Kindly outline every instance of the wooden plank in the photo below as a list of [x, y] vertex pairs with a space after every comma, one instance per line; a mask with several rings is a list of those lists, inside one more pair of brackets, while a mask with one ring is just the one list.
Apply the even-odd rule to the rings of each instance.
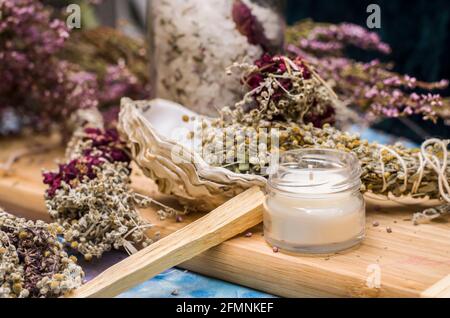
[[114, 265], [75, 291], [69, 296], [78, 298], [97, 297], [113, 297], [144, 281], [205, 251], [262, 222], [264, 194], [258, 187], [254, 187], [235, 197], [216, 209], [172, 234], [165, 237]]
[[[294, 297], [423, 297], [423, 292], [450, 274], [450, 224], [444, 221], [414, 226], [409, 219], [415, 210], [368, 210], [366, 227], [368, 236], [359, 247], [336, 254], [312, 256], [276, 253], [265, 243], [261, 225], [252, 229], [253, 237], [239, 236], [225, 242], [183, 263], [181, 267], [197, 272], [229, 281], [281, 296]], [[44, 186], [41, 182], [40, 172], [42, 167], [50, 168], [55, 166], [55, 158], [62, 156], [62, 149], [55, 149], [45, 154], [37, 155], [31, 158], [23, 158], [14, 165], [10, 175], [0, 177], [0, 204], [14, 205], [15, 211], [38, 218], [48, 218], [43, 203]], [[140, 211], [143, 217], [156, 224], [163, 236], [171, 233], [197, 219], [201, 215], [195, 214], [187, 216], [181, 224], [171, 220], [160, 221], [152, 209], [145, 209]], [[172, 201], [158, 194], [152, 182], [135, 169], [132, 185], [137, 191], [154, 196], [166, 202]], [[366, 284], [368, 267], [378, 265], [381, 273], [381, 288], [369, 288]], [[12, 147], [10, 142], [0, 142], [0, 163], [13, 150], [27, 145], [30, 141], [19, 140]], [[386, 226], [392, 227], [392, 233], [387, 233]], [[375, 221], [381, 225], [375, 227], [371, 224]]]
[[448, 276], [439, 281], [435, 284], [426, 290], [421, 294], [421, 297], [426, 298], [450, 298], [450, 275], [448, 275]]

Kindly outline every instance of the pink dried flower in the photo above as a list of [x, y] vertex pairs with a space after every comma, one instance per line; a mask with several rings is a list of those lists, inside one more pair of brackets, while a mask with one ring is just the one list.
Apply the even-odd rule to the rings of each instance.
[[61, 122], [77, 108], [94, 107], [98, 104], [95, 97], [96, 89], [96, 82], [94, 77], [80, 70], [72, 64], [58, 60], [55, 56], [62, 48], [69, 34], [64, 22], [51, 17], [50, 11], [45, 8], [40, 1], [30, 0], [1, 0], [0, 5], [0, 11], [2, 16], [0, 22], [0, 73], [2, 77], [0, 84], [0, 118], [6, 109], [12, 109], [22, 120], [22, 124], [27, 124], [35, 130], [47, 130], [53, 122]]
[[376, 32], [371, 32], [360, 26], [349, 23], [342, 23], [340, 24], [314, 28], [310, 33], [308, 37], [300, 40], [299, 45], [303, 50], [310, 51], [315, 51], [320, 54], [324, 53], [326, 54], [331, 52], [335, 53], [343, 50], [346, 46], [351, 45], [367, 50], [375, 50], [385, 54], [387, 54], [391, 52], [390, 46], [382, 41]]
[[[434, 94], [419, 94], [413, 91], [415, 89], [430, 90], [430, 91], [447, 87], [449, 81], [444, 80], [434, 83], [427, 83], [419, 81], [415, 78], [407, 75], [400, 75], [391, 71], [391, 66], [375, 60], [365, 63], [359, 62], [345, 57], [344, 50], [349, 44], [367, 50], [376, 50], [385, 54], [391, 52], [388, 44], [382, 42], [377, 34], [366, 30], [359, 26], [347, 23], [343, 24], [313, 27], [306, 36], [297, 39], [297, 43], [290, 43], [286, 49], [295, 56], [302, 56], [312, 65], [321, 76], [329, 81], [340, 98], [348, 104], [362, 112], [367, 112], [365, 119], [373, 119], [377, 116], [390, 117], [410, 116], [414, 114], [422, 115], [424, 119], [436, 119], [435, 109], [442, 105], [442, 99], [440, 95]], [[302, 27], [301, 22], [298, 27]]]
[[266, 53], [252, 65], [242, 64], [237, 66], [243, 69], [242, 82], [247, 92], [241, 101], [236, 104], [230, 114], [233, 119], [243, 123], [253, 125], [262, 121], [268, 121], [282, 119], [289, 122], [304, 123], [312, 123], [319, 128], [326, 123], [335, 123], [335, 107], [338, 107], [334, 94], [317, 75], [313, 73], [309, 66], [302, 58], [298, 57], [291, 59], [286, 56], [278, 55], [272, 56]]

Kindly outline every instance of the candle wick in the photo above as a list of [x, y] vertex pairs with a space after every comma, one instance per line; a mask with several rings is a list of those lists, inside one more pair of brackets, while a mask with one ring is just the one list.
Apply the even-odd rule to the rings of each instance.
[[314, 177], [312, 169], [312, 165], [308, 165], [309, 173], [309, 180], [312, 181], [313, 181]]

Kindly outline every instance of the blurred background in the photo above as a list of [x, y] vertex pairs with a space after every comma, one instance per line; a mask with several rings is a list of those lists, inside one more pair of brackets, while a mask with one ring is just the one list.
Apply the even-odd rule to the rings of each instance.
[[[371, 0], [362, 0], [358, 1], [346, 0], [329, 1], [325, 0], [287, 0], [286, 11], [287, 22], [291, 24], [301, 19], [310, 18], [316, 21], [337, 23], [348, 21], [365, 27], [367, 16], [366, 9], [369, 4], [376, 3], [381, 7], [381, 29], [375, 30], [392, 48], [392, 53], [388, 56], [375, 56], [380, 59], [393, 62], [395, 71], [403, 74], [407, 74], [426, 81], [437, 81], [450, 78], [450, 59], [448, 58], [450, 49], [450, 2], [446, 0], [398, 0], [394, 1], [384, 0], [375, 1]], [[450, 128], [441, 121], [436, 125], [422, 120], [420, 116], [407, 119], [387, 119], [379, 123], [375, 124], [373, 128], [384, 130], [392, 134], [406, 137], [417, 142], [422, 141], [425, 133], [431, 136], [440, 136], [444, 138], [450, 138]], [[373, 58], [367, 51], [356, 51], [348, 53], [363, 60]], [[450, 88], [440, 91], [444, 97], [450, 95]], [[421, 127], [423, 132], [419, 132]]]
[[[364, 60], [378, 58], [383, 61], [393, 62], [395, 71], [413, 76], [426, 81], [436, 81], [450, 78], [450, 63], [448, 57], [450, 46], [450, 2], [446, 0], [398, 0], [394, 1], [382, 0], [377, 1], [369, 0], [354, 1], [350, 0], [287, 0], [285, 6], [286, 17], [288, 24], [292, 24], [302, 19], [309, 18], [319, 22], [329, 22], [333, 23], [350, 22], [364, 26], [368, 15], [365, 10], [370, 3], [377, 3], [381, 8], [382, 28], [374, 30], [392, 47], [392, 54], [385, 56], [378, 56], [366, 51], [353, 49], [348, 52], [349, 56]], [[115, 27], [134, 37], [145, 37], [146, 0], [86, 0], [80, 1], [48, 0], [44, 3], [59, 7], [76, 2], [82, 6], [83, 14], [83, 27], [91, 27], [101, 25], [106, 25]], [[381, 130], [419, 142], [427, 137], [436, 136], [443, 138], [450, 138], [450, 129], [440, 120], [436, 126], [431, 122], [423, 121], [420, 115], [405, 119], [387, 119], [375, 124], [373, 128]], [[441, 92], [444, 97], [450, 95], [450, 88]]]

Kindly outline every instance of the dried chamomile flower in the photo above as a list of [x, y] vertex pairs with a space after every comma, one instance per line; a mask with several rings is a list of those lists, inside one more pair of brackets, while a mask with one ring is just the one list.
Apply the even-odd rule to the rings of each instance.
[[0, 209], [0, 298], [54, 297], [61, 296], [78, 287], [83, 283], [84, 274], [80, 266], [76, 265], [76, 261], [65, 252], [57, 237], [58, 229], [58, 224], [48, 224], [42, 221], [29, 221], [11, 215]]
[[[274, 128], [278, 129], [277, 143], [273, 145], [269, 137], [268, 142], [263, 144], [263, 149], [259, 148], [257, 152], [251, 149], [258, 143], [248, 140], [229, 144], [231, 148], [226, 150], [233, 155], [232, 161], [225, 156], [217, 156], [222, 160], [217, 161], [206, 159], [212, 165], [224, 167], [238, 173], [247, 173], [264, 175], [265, 168], [270, 162], [270, 156], [273, 151], [283, 151], [306, 148], [320, 148], [335, 149], [354, 153], [359, 158], [362, 168], [363, 191], [370, 191], [374, 193], [386, 195], [390, 193], [395, 196], [410, 195], [415, 198], [422, 198], [427, 196], [432, 199], [440, 199], [450, 203], [449, 183], [450, 167], [450, 159], [448, 153], [448, 147], [449, 141], [434, 139], [427, 140], [420, 149], [411, 149], [399, 144], [386, 146], [360, 139], [359, 135], [353, 135], [339, 130], [326, 124], [321, 128], [316, 128], [312, 124], [302, 125], [278, 121], [263, 123], [262, 127], [248, 127], [237, 123], [231, 124], [220, 120], [214, 123], [214, 127], [205, 127], [202, 135], [205, 154], [217, 148], [217, 127], [224, 126], [226, 131], [232, 130], [237, 133], [250, 128], [257, 132], [253, 139], [258, 142], [261, 138], [260, 128]], [[259, 158], [251, 158], [250, 153], [258, 153]], [[237, 158], [238, 153], [245, 154], [244, 158]], [[240, 147], [245, 147], [244, 153]]]
[[[211, 165], [223, 167], [238, 173], [266, 175], [271, 156], [274, 152], [305, 148], [327, 148], [353, 152], [359, 158], [362, 168], [363, 191], [370, 191], [378, 194], [399, 196], [408, 195], [413, 197], [439, 199], [450, 203], [450, 188], [449, 184], [450, 162], [448, 155], [448, 140], [432, 139], [425, 141], [420, 149], [408, 149], [400, 144], [385, 146], [363, 140], [357, 136], [336, 129], [323, 117], [315, 115], [324, 113], [325, 105], [332, 105], [333, 92], [327, 89], [326, 85], [303, 60], [297, 59], [293, 61], [286, 57], [265, 55], [253, 65], [236, 65], [246, 70], [241, 81], [251, 88], [242, 101], [237, 103], [234, 108], [226, 107], [222, 109], [220, 118], [207, 125], [201, 127], [203, 158]], [[267, 138], [267, 132], [276, 130], [278, 134]], [[227, 135], [233, 136], [232, 143], [227, 140]], [[224, 149], [225, 155], [216, 149]], [[320, 118], [319, 122], [310, 118]], [[226, 133], [219, 134], [220, 129]]]

